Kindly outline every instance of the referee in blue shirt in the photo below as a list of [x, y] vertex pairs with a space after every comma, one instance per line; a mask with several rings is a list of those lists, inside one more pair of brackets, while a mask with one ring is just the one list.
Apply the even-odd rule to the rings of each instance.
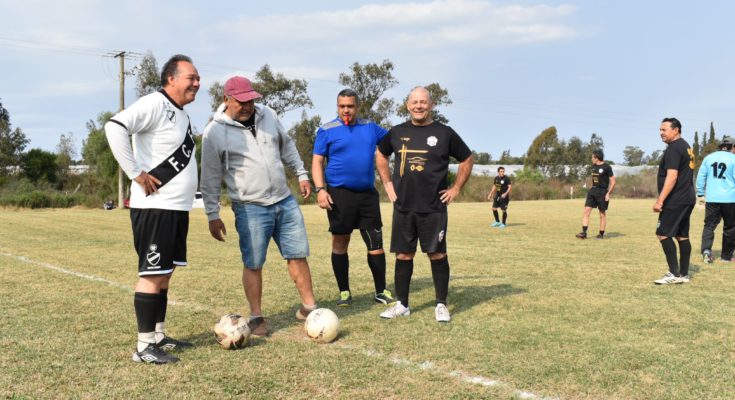
[[721, 261], [731, 262], [735, 248], [735, 155], [732, 151], [734, 142], [730, 136], [725, 136], [719, 146], [719, 150], [705, 157], [698, 172], [696, 182], [696, 193], [698, 197], [705, 196], [706, 200], [705, 215], [701, 244], [701, 252], [705, 263], [712, 263], [712, 247], [714, 239], [714, 232], [721, 219], [723, 223], [723, 227]]

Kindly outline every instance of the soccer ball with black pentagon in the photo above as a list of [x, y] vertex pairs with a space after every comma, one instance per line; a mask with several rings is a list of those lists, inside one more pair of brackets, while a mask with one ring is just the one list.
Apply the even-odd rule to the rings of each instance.
[[247, 345], [250, 334], [250, 330], [248, 326], [246, 317], [236, 314], [226, 314], [213, 327], [215, 338], [222, 348], [230, 350], [242, 348]]
[[325, 308], [320, 308], [311, 312], [308, 316], [305, 322], [305, 330], [307, 335], [311, 338], [320, 343], [328, 343], [334, 340], [337, 336], [339, 332], [339, 320], [336, 314], [332, 310]]

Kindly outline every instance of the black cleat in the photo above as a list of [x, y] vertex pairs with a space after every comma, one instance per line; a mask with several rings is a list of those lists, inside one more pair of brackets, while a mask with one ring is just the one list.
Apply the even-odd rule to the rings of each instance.
[[167, 336], [163, 336], [165, 337], [159, 342], [154, 345], [157, 347], [165, 351], [179, 350], [182, 349], [192, 348], [193, 344], [189, 342], [181, 341]]
[[576, 233], [576, 238], [582, 239], [586, 239], [587, 237], [587, 236], [586, 232], [581, 232], [577, 234]]
[[138, 362], [149, 364], [158, 364], [156, 365], [174, 363], [179, 362], [179, 358], [169, 354], [154, 344], [149, 344], [142, 352], [135, 351], [132, 356], [133, 361]]

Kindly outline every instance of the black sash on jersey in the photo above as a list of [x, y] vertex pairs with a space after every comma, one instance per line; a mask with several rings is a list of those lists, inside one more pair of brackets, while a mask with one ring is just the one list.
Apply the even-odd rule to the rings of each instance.
[[150, 171], [148, 173], [158, 179], [161, 183], [156, 186], [160, 188], [171, 180], [182, 171], [186, 168], [193, 156], [195, 145], [192, 135], [191, 126], [189, 123], [184, 141], [177, 149], [176, 151], [169, 156], [161, 163]]

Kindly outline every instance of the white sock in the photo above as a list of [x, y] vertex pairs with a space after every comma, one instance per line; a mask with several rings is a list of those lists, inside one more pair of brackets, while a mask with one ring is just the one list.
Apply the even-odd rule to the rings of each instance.
[[137, 351], [140, 352], [144, 350], [149, 344], [151, 344], [155, 343], [155, 332], [147, 332], [141, 333], [139, 332], [138, 334]]
[[157, 322], [155, 326], [155, 343], [157, 343], [164, 339], [165, 335], [164, 333], [165, 331], [165, 322]]

